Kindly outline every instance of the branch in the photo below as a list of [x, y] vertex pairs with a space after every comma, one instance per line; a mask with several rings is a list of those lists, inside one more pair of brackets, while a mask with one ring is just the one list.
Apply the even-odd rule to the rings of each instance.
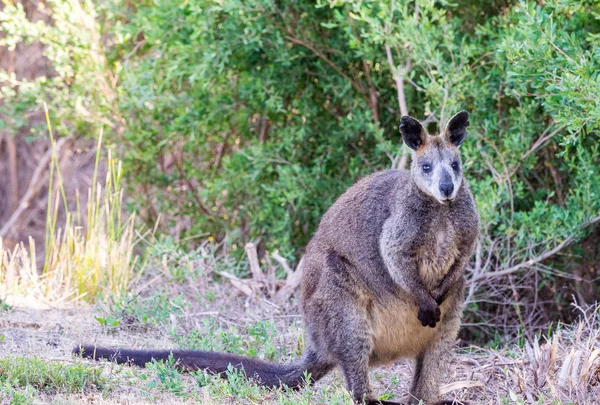
[[19, 202], [18, 172], [17, 161], [17, 151], [14, 137], [7, 133], [5, 136], [9, 161], [10, 184], [11, 194], [12, 195], [10, 203], [11, 204], [10, 208], [13, 212], [17, 209]]
[[276, 251], [271, 254], [271, 255], [280, 265], [284, 270], [288, 276], [295, 272], [293, 270], [291, 268], [287, 262], [287, 260], [283, 257]]
[[[575, 235], [571, 235], [552, 249], [536, 257], [516, 265], [504, 270], [482, 274], [475, 276], [472, 281], [475, 282], [484, 279], [488, 279], [508, 275], [516, 272], [524, 268], [533, 266], [545, 260], [559, 252], [566, 247], [573, 243], [576, 238]], [[600, 221], [600, 214], [581, 226], [581, 229], [586, 228]]]
[[256, 245], [250, 242], [245, 245], [245, 249], [253, 278], [257, 281], [264, 281], [264, 275], [260, 267]]
[[551, 134], [546, 135], [546, 131], [540, 136], [527, 152], [523, 153], [519, 161], [515, 166], [509, 173], [509, 177], [512, 177], [520, 167], [521, 162], [531, 154], [537, 151], [542, 145], [560, 132], [568, 126], [565, 124], [554, 130]]
[[195, 186], [190, 180], [186, 174], [173, 149], [174, 148], [170, 148], [174, 163], [180, 174], [183, 180], [187, 185], [192, 193], [195, 200], [199, 208], [206, 216], [209, 221], [211, 219], [211, 215], [210, 211], [206, 208], [202, 202], [199, 197], [199, 192]]
[[259, 135], [259, 141], [260, 143], [264, 143], [266, 141], [267, 135], [270, 125], [270, 123], [269, 119], [264, 116], [262, 116], [260, 122], [261, 125]]
[[0, 238], [4, 238], [18, 221], [23, 213], [28, 209], [32, 201], [43, 186], [45, 170], [47, 169], [55, 149], [57, 157], [66, 143], [71, 141], [71, 137], [59, 139], [54, 147], [51, 146], [42, 157], [33, 175], [27, 190], [23, 197], [21, 199], [17, 208], [8, 220], [4, 224], [0, 230]]
[[216, 169], [220, 168], [223, 156], [228, 144], [229, 132], [226, 132], [224, 136], [223, 142], [218, 145], [217, 146], [217, 153], [213, 167]]
[[[391, 48], [387, 42], [385, 46], [386, 51], [388, 64], [392, 73], [394, 79], [396, 83], [398, 103], [402, 116], [408, 115], [407, 103], [406, 102], [404, 86], [404, 77], [398, 73], [393, 60], [393, 56], [391, 52]], [[411, 61], [409, 57], [406, 64], [407, 70], [410, 68]]]
[[367, 61], [363, 60], [363, 66], [367, 79], [369, 86], [369, 90], [370, 102], [369, 104], [373, 114], [374, 121], [379, 127], [380, 118], [379, 120], [378, 105], [377, 92], [375, 87], [372, 81], [370, 73], [370, 68]]
[[[385, 48], [389, 67], [396, 83], [398, 103], [402, 117], [408, 115], [408, 109], [405, 95], [404, 76], [399, 74], [395, 66], [390, 46], [386, 40]], [[409, 151], [405, 144], [404, 146], [403, 144], [401, 157], [397, 165], [397, 168], [404, 169], [408, 163]], [[404, 68], [404, 74], [408, 74], [412, 66], [412, 59], [408, 56]], [[419, 19], [419, 5], [415, 3], [414, 18], [414, 22], [417, 23]], [[388, 32], [388, 27], [386, 23], [385, 31]]]
[[294, 293], [300, 285], [302, 279], [303, 269], [302, 271], [303, 257], [300, 261], [297, 266], [295, 271], [292, 270], [287, 263], [287, 261], [276, 252], [272, 253], [272, 257], [279, 262], [279, 264], [283, 267], [287, 274], [285, 285], [277, 292], [276, 297], [276, 302], [282, 303], [288, 300]]
[[[404, 81], [404, 77], [398, 74], [394, 64], [393, 58], [390, 47], [387, 42], [385, 46], [387, 57], [388, 63], [393, 76], [396, 83], [398, 103], [402, 117], [408, 115], [408, 110], [405, 95]], [[403, 143], [402, 148], [402, 153], [399, 161], [396, 168], [403, 169], [406, 167], [408, 160], [409, 152], [407, 147]], [[410, 68], [411, 62], [410, 57], [406, 63], [405, 68], [407, 72]]]
[[285, 38], [294, 43], [302, 46], [308, 49], [324, 61], [329, 65], [340, 75], [348, 81], [349, 81], [353, 88], [355, 88], [360, 94], [364, 93], [364, 89], [360, 86], [354, 81], [346, 74], [333, 62], [325, 55], [319, 51], [311, 44], [291, 36], [287, 35]]

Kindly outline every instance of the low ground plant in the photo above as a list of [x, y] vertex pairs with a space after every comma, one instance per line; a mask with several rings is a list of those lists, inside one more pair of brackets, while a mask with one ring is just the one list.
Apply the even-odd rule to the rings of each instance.
[[102, 375], [103, 367], [79, 363], [71, 364], [65, 364], [58, 362], [45, 361], [36, 357], [8, 357], [0, 359], [0, 382], [6, 390], [9, 386], [15, 389], [31, 389], [47, 393], [81, 393], [96, 390], [107, 390], [110, 386], [110, 380]]

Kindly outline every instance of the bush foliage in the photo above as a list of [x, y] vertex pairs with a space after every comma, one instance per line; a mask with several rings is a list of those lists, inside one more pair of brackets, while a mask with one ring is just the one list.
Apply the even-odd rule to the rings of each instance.
[[[600, 6], [594, 1], [548, 0], [541, 5], [530, 1], [381, 1], [329, 0], [284, 2], [272, 0], [163, 0], [133, 2], [113, 0], [95, 5], [86, 1], [81, 11], [96, 23], [79, 29], [97, 33], [63, 42], [50, 39], [70, 37], [71, 25], [57, 24], [33, 31], [18, 4], [7, 3], [0, 13], [1, 42], [10, 46], [20, 41], [42, 41], [56, 69], [56, 77], [26, 84], [9, 75], [1, 76], [7, 129], [19, 111], [7, 111], [8, 106], [33, 109], [39, 99], [50, 100], [62, 121], [58, 129], [87, 132], [90, 124], [111, 126], [115, 146], [123, 157], [134, 206], [150, 224], [163, 214], [162, 228], [180, 239], [203, 237], [225, 238], [235, 251], [247, 240], [259, 241], [262, 250], [277, 250], [297, 261], [323, 213], [344, 190], [363, 175], [382, 169], [403, 166], [405, 159], [397, 127], [401, 116], [406, 113], [425, 121], [431, 131], [438, 131], [452, 114], [462, 109], [471, 111], [470, 139], [462, 146], [464, 164], [482, 216], [482, 232], [470, 272], [473, 283], [467, 295], [471, 310], [466, 323], [487, 331], [479, 318], [502, 314], [499, 303], [519, 317], [518, 329], [547, 318], [540, 303], [562, 311], [572, 291], [559, 288], [558, 277], [571, 275], [582, 260], [579, 242], [592, 230], [600, 212], [600, 152], [598, 144], [600, 77]], [[69, 20], [64, 10], [79, 1], [51, 0], [56, 21]], [[578, 271], [579, 280], [592, 280], [596, 276]], [[77, 113], [83, 102], [90, 117]]]

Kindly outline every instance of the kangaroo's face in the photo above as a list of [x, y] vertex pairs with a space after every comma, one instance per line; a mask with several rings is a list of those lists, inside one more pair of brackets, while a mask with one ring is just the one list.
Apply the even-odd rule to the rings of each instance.
[[461, 111], [450, 119], [443, 133], [438, 136], [429, 136], [420, 122], [409, 116], [402, 117], [400, 129], [403, 139], [407, 146], [414, 150], [411, 169], [411, 176], [413, 181], [420, 190], [433, 197], [442, 204], [450, 203], [455, 197], [461, 185], [463, 176], [460, 158], [459, 147], [466, 137], [466, 129], [469, 125], [469, 114], [465, 111]]

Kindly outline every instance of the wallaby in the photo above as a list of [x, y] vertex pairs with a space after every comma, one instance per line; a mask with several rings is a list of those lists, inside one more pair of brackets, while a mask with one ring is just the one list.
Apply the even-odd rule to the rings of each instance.
[[75, 347], [74, 352], [89, 358], [106, 359], [143, 366], [154, 359], [165, 360], [171, 353], [182, 368], [189, 370], [202, 369], [222, 375], [230, 364], [263, 385], [297, 387], [305, 382], [305, 372], [310, 374], [311, 380], [318, 380], [336, 366], [341, 370], [355, 402], [370, 404], [397, 404], [389, 401], [378, 401], [370, 386], [369, 367], [403, 358], [414, 359], [414, 375], [408, 398], [403, 403], [449, 404], [453, 401], [439, 401], [440, 380], [448, 358], [448, 351], [456, 339], [461, 319], [465, 283], [464, 270], [472, 254], [479, 226], [479, 219], [474, 199], [465, 181], [458, 148], [466, 137], [469, 113], [462, 111], [451, 118], [441, 135], [430, 136], [419, 121], [409, 116], [402, 116], [400, 130], [403, 141], [413, 152], [411, 170], [387, 170], [365, 177], [345, 192], [324, 215], [317, 231], [307, 247], [302, 266], [301, 302], [306, 328], [306, 348], [301, 358], [288, 364], [280, 365], [224, 353], [170, 350], [151, 351], [101, 348], [91, 346]]

